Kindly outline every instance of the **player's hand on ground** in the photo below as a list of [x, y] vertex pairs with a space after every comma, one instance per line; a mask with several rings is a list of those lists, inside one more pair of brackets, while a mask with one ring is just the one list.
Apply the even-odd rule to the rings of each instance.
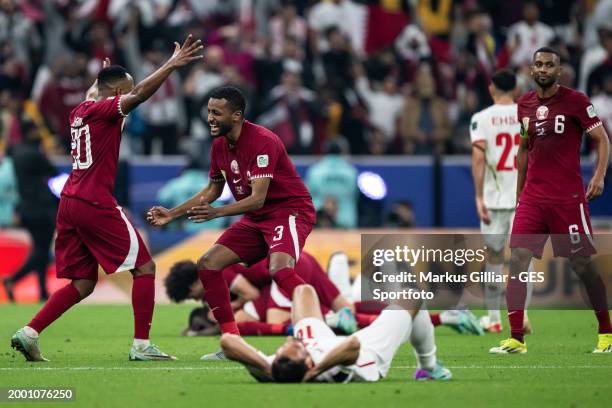
[[604, 187], [604, 178], [597, 178], [593, 177], [590, 181], [588, 185], [586, 193], [586, 198], [588, 202], [598, 197], [603, 193]]
[[199, 223], [211, 220], [218, 217], [218, 209], [205, 202], [201, 202], [200, 205], [193, 207], [187, 211], [188, 219], [195, 223]]
[[310, 368], [305, 374], [303, 379], [302, 382], [308, 382], [310, 381], [320, 374], [318, 371], [316, 366]]
[[491, 221], [490, 218], [488, 211], [486, 207], [482, 198], [477, 198], [476, 202], [478, 215], [481, 221], [487, 225], [489, 225]]
[[102, 63], [102, 67], [103, 69], [109, 67], [111, 64], [111, 62], [109, 58], [107, 57], [105, 58], [104, 59]]
[[172, 221], [172, 217], [170, 215], [170, 211], [163, 207], [159, 206], [155, 206], [148, 210], [147, 215], [147, 220], [151, 225], [156, 226], [162, 226], [167, 224]]
[[177, 68], [186, 65], [191, 62], [203, 59], [203, 55], [201, 52], [204, 48], [200, 39], [199, 39], [192, 43], [192, 36], [190, 33], [181, 47], [178, 42], [175, 42], [175, 48], [174, 52], [172, 56], [168, 62], [173, 68]]

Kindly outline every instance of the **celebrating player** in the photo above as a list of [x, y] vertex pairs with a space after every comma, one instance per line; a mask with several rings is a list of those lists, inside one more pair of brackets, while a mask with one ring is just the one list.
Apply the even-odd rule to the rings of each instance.
[[72, 139], [72, 172], [62, 192], [57, 218], [57, 237], [55, 247], [57, 277], [71, 279], [71, 283], [54, 293], [35, 317], [12, 337], [11, 345], [22, 353], [28, 361], [47, 361], [41, 354], [38, 344], [39, 334], [71, 307], [92, 293], [97, 282], [98, 264], [109, 274], [130, 270], [134, 277], [132, 293], [135, 327], [134, 341], [129, 356], [129, 360], [170, 360], [175, 358], [163, 352], [148, 339], [154, 307], [154, 289], [155, 266], [142, 239], [113, 196], [121, 133], [125, 116], [154, 94], [173, 71], [191, 62], [202, 58], [200, 40], [193, 42], [190, 34], [181, 46], [176, 42], [174, 53], [166, 63], [135, 87], [131, 75], [122, 67], [110, 64], [108, 58], [104, 63], [96, 82], [87, 92], [86, 99], [69, 114]]
[[[576, 91], [558, 84], [561, 73], [560, 58], [557, 52], [545, 46], [534, 53], [531, 72], [536, 84], [536, 91], [526, 93], [518, 102], [518, 118], [521, 124], [521, 138], [518, 156], [517, 205], [510, 243], [512, 250], [510, 265], [511, 278], [508, 282], [506, 295], [511, 332], [511, 337], [501, 342], [499, 347], [490, 348], [490, 353], [526, 353], [527, 349], [523, 336], [523, 312], [526, 294], [525, 284], [516, 278], [521, 271], [525, 271], [533, 256], [540, 257], [549, 234], [553, 234], [552, 242], [555, 255], [568, 257], [572, 268], [583, 284], [599, 324], [599, 339], [594, 353], [612, 352], [612, 328], [603, 280], [590, 263], [590, 257], [595, 251], [592, 242], [590, 220], [587, 202], [600, 196], [603, 191], [605, 174], [608, 165], [609, 141], [601, 121], [586, 96]], [[598, 157], [596, 168], [585, 192], [580, 170], [580, 149], [583, 131], [587, 133], [594, 139]]]
[[336, 336], [324, 322], [315, 290], [309, 285], [302, 285], [294, 290], [292, 321], [294, 325], [294, 337], [289, 337], [285, 343], [279, 347], [275, 355], [267, 356], [250, 345], [241, 337], [227, 333], [221, 337], [221, 346], [227, 358], [241, 363], [260, 382], [303, 382], [310, 381], [340, 383], [346, 383], [352, 381], [377, 381], [386, 376], [394, 356], [401, 345], [409, 340], [415, 349], [419, 367], [415, 373], [415, 380], [449, 380], [453, 375], [437, 361], [433, 326], [426, 310], [419, 310], [409, 300], [385, 309], [372, 324], [349, 337]]
[[[489, 91], [494, 102], [493, 105], [473, 115], [470, 128], [470, 134], [473, 145], [472, 158], [472, 172], [474, 181], [477, 212], [481, 222], [480, 228], [487, 245], [487, 262], [485, 266], [486, 271], [501, 275], [503, 268], [503, 251], [507, 237], [511, 230], [516, 204], [516, 157], [520, 136], [520, 126], [517, 116], [517, 108], [513, 96], [516, 86], [516, 78], [513, 72], [508, 70], [500, 70], [493, 75], [489, 87]], [[484, 285], [484, 294], [488, 315], [482, 317], [480, 323], [485, 331], [500, 333], [502, 329], [500, 306], [504, 284], [491, 282]], [[525, 313], [525, 326], [529, 330], [529, 323]], [[532, 290], [533, 285], [528, 283], [528, 291]], [[531, 263], [529, 270], [533, 270]]]
[[[227, 266], [241, 262], [251, 265], [269, 256], [269, 270], [278, 286], [291, 296], [295, 287], [305, 282], [293, 270], [315, 221], [315, 210], [309, 193], [290, 159], [280, 138], [269, 130], [244, 119], [246, 102], [239, 90], [233, 87], [222, 87], [213, 91], [208, 102], [208, 120], [214, 140], [211, 149], [210, 183], [199, 193], [184, 203], [170, 210], [160, 207], [152, 207], [148, 213], [148, 221], [153, 225], [160, 226], [186, 214], [194, 222], [204, 222], [215, 218], [243, 214], [241, 219], [227, 229], [217, 241], [198, 261], [198, 275], [205, 289], [204, 295], [223, 333], [239, 334], [230, 302], [229, 291], [221, 272]], [[237, 202], [214, 208], [210, 204], [220, 196], [226, 181]]]

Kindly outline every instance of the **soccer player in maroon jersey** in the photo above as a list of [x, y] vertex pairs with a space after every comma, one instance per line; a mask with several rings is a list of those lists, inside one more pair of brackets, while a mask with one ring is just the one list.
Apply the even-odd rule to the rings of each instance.
[[71, 307], [92, 293], [97, 282], [98, 264], [109, 274], [129, 270], [134, 278], [132, 294], [135, 328], [134, 342], [129, 355], [129, 360], [170, 360], [175, 358], [163, 352], [148, 340], [153, 313], [155, 266], [142, 239], [113, 196], [115, 177], [122, 129], [126, 115], [154, 94], [173, 71], [191, 62], [202, 58], [200, 40], [193, 42], [190, 34], [181, 47], [177, 42], [172, 57], [154, 73], [135, 86], [132, 77], [123, 67], [110, 65], [110, 60], [105, 61], [96, 81], [87, 93], [86, 99], [70, 113], [70, 127], [72, 138], [72, 172], [62, 192], [57, 218], [57, 235], [55, 247], [57, 276], [73, 280], [70, 284], [55, 292], [33, 319], [13, 336], [11, 345], [22, 353], [28, 361], [47, 361], [40, 352], [38, 345], [38, 335]]
[[[521, 271], [526, 271], [533, 256], [540, 258], [545, 244], [550, 233], [555, 255], [569, 258], [570, 265], [583, 284], [599, 324], [599, 339], [594, 353], [612, 352], [612, 329], [604, 284], [599, 274], [590, 264], [590, 256], [596, 252], [592, 241], [588, 202], [602, 195], [609, 154], [609, 140], [602, 124], [589, 100], [584, 94], [558, 84], [561, 70], [559, 53], [545, 46], [534, 53], [531, 74], [536, 84], [536, 91], [527, 92], [518, 102], [518, 118], [521, 124], [521, 138], [518, 156], [517, 205], [510, 243], [511, 248], [510, 273], [506, 295], [511, 332], [511, 337], [501, 342], [500, 346], [490, 349], [492, 353], [526, 353], [527, 349], [524, 339], [523, 317], [527, 283], [519, 281], [518, 276]], [[598, 158], [594, 174], [585, 190], [580, 171], [580, 150], [582, 135], [585, 131], [595, 141]]]
[[[291, 297], [296, 286], [305, 283], [294, 271], [295, 264], [315, 221], [315, 212], [311, 197], [290, 159], [280, 138], [269, 130], [244, 119], [246, 101], [238, 89], [229, 86], [219, 88], [213, 91], [208, 102], [208, 119], [211, 135], [214, 139], [211, 150], [210, 183], [199, 193], [184, 203], [170, 210], [160, 207], [154, 207], [149, 210], [148, 219], [154, 225], [163, 225], [178, 217], [186, 215], [194, 222], [202, 222], [221, 217], [244, 214], [240, 220], [228, 228], [217, 241], [198, 261], [199, 276], [205, 288], [205, 297], [224, 333], [239, 334], [230, 303], [229, 291], [221, 273], [227, 266], [241, 262], [251, 265], [269, 256], [269, 269], [275, 282]], [[220, 196], [226, 181], [237, 202], [216, 208], [209, 205]]]

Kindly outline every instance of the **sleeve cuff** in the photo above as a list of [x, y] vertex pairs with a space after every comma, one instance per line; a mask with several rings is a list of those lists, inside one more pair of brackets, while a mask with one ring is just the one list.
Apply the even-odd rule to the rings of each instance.
[[587, 133], [591, 132], [593, 130], [598, 127], [603, 125], [602, 121], [599, 121], [595, 123], [588, 127], [585, 131]]
[[252, 175], [250, 178], [251, 180], [263, 178], [273, 178], [273, 174], [271, 173], [266, 173], [268, 174], [264, 174]]
[[212, 182], [217, 182], [215, 183], [223, 182], [226, 180], [221, 176], [217, 176], [215, 177], [209, 177], [209, 180]]
[[127, 115], [122, 111], [121, 104], [121, 99], [124, 97], [122, 96], [121, 95], [118, 99], [117, 103], [119, 115], [123, 117], [127, 117]]

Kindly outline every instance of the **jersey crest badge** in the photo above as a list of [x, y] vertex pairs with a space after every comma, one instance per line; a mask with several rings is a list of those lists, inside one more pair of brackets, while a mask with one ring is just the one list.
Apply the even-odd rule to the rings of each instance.
[[543, 120], [547, 118], [548, 116], [549, 110], [547, 106], [542, 105], [537, 108], [536, 114], [536, 118], [539, 120]]
[[232, 160], [230, 167], [233, 173], [235, 174], [239, 174], [239, 169], [238, 164], [236, 160]]

